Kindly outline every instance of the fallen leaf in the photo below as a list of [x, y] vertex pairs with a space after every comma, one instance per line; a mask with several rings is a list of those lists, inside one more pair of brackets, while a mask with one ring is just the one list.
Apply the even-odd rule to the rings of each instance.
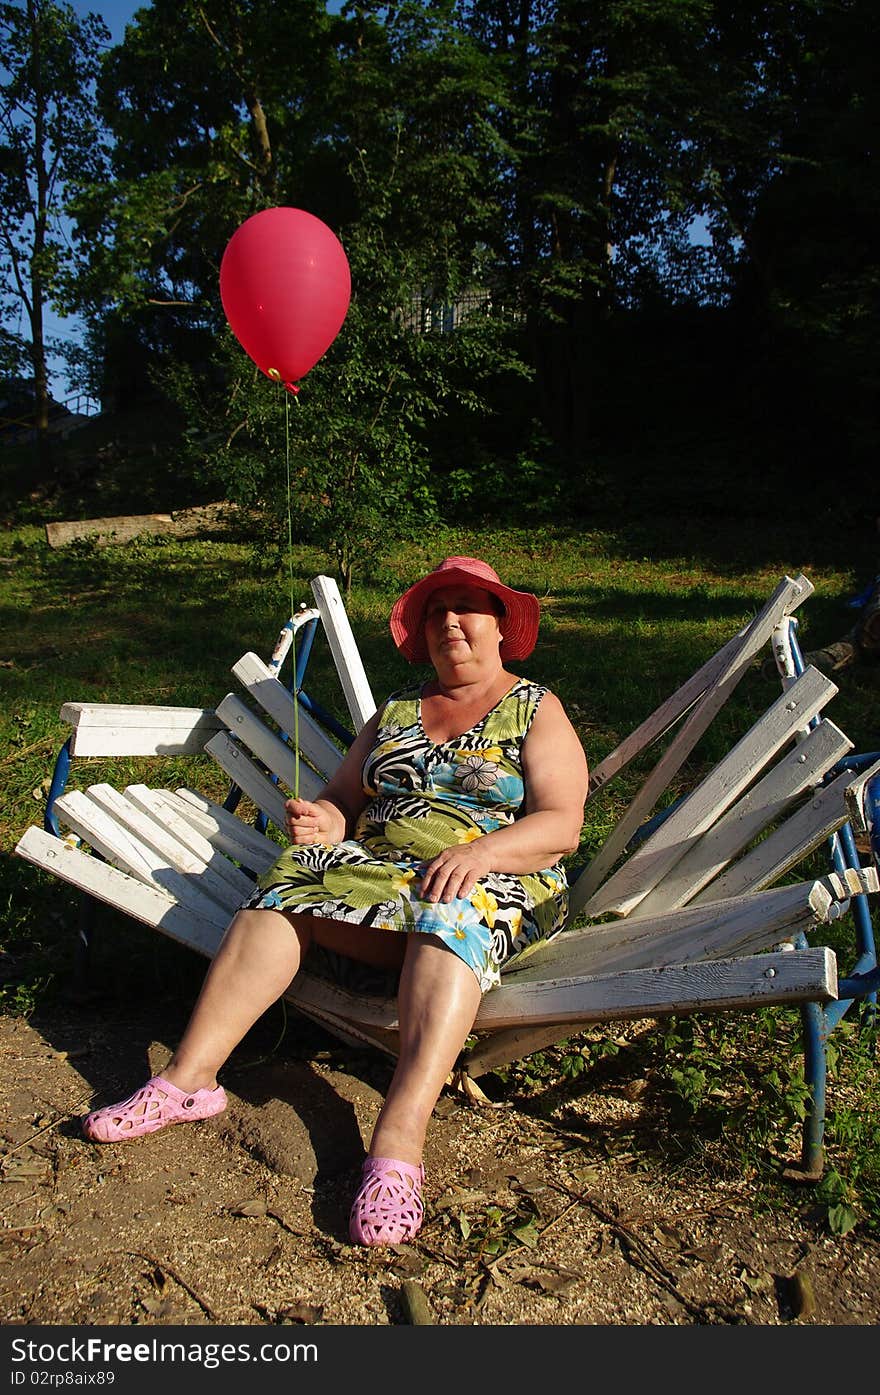
[[533, 1220], [523, 1225], [514, 1227], [512, 1233], [520, 1243], [530, 1248], [534, 1248], [539, 1244], [540, 1238], [536, 1223]]
[[396, 1277], [401, 1279], [413, 1277], [424, 1272], [425, 1265], [423, 1259], [416, 1253], [408, 1252], [396, 1258], [390, 1272]]
[[264, 1200], [254, 1198], [240, 1201], [231, 1205], [227, 1209], [230, 1214], [247, 1217], [260, 1217], [268, 1215], [268, 1207]]
[[277, 1311], [276, 1320], [283, 1325], [303, 1324], [312, 1325], [321, 1322], [324, 1310], [323, 1305], [315, 1305], [299, 1300]]
[[647, 1091], [649, 1082], [643, 1078], [634, 1080], [628, 1083], [622, 1088], [621, 1093], [628, 1101], [633, 1102], [637, 1100]]
[[458, 1188], [451, 1188], [442, 1194], [435, 1204], [435, 1210], [443, 1210], [458, 1206], [475, 1205], [488, 1202], [490, 1198], [486, 1191]]

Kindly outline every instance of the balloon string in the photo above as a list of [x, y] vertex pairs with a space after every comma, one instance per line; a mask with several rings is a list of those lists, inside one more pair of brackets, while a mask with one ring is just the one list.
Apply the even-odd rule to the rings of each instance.
[[[289, 614], [292, 625], [294, 616], [293, 543], [291, 492], [290, 426], [290, 395], [285, 393], [285, 441], [288, 547]], [[297, 677], [297, 665], [296, 636], [294, 631], [292, 651], [292, 660], [294, 668], [293, 696], [294, 700], [294, 775], [293, 790], [294, 798], [299, 798], [300, 769], [299, 748], [299, 695]]]

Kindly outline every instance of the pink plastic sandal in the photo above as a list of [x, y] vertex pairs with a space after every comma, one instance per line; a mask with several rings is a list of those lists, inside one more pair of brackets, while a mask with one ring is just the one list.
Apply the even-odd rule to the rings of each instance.
[[169, 1125], [205, 1119], [220, 1113], [227, 1107], [227, 1098], [222, 1086], [185, 1093], [165, 1078], [154, 1076], [128, 1099], [90, 1113], [82, 1121], [83, 1132], [89, 1140], [99, 1142], [119, 1142], [132, 1140], [160, 1130]]
[[393, 1245], [411, 1240], [421, 1227], [424, 1215], [421, 1190], [425, 1175], [423, 1166], [416, 1167], [395, 1159], [367, 1157], [363, 1165], [362, 1182], [353, 1203], [350, 1218], [350, 1234], [352, 1241], [365, 1245]]

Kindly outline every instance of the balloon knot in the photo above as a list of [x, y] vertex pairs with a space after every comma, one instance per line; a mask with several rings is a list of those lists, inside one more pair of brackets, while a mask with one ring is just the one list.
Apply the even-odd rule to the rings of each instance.
[[288, 392], [297, 397], [300, 391], [299, 386], [291, 382], [285, 382], [284, 385]]

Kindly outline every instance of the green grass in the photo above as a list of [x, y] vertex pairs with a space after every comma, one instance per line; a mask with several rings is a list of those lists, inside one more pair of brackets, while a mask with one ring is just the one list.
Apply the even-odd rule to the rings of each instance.
[[[49, 1007], [68, 991], [79, 907], [77, 894], [11, 855], [16, 841], [30, 823], [39, 822], [54, 756], [69, 733], [58, 717], [62, 702], [74, 700], [213, 705], [236, 684], [229, 667], [248, 648], [268, 657], [289, 607], [288, 558], [284, 547], [268, 548], [242, 531], [220, 539], [184, 541], [156, 537], [115, 549], [82, 543], [53, 552], [44, 540], [46, 518], [175, 507], [198, 500], [150, 497], [137, 507], [137, 470], [120, 483], [107, 480], [103, 493], [59, 493], [8, 505], [0, 558], [0, 913], [4, 932], [0, 997], [4, 1011], [24, 1015]], [[816, 589], [800, 620], [804, 648], [837, 638], [853, 622], [844, 602], [878, 566], [870, 537], [849, 529], [832, 536], [806, 508], [787, 519], [784, 536], [772, 531], [780, 513], [665, 516], [655, 495], [639, 509], [634, 472], [620, 485], [633, 491], [580, 526], [448, 528], [401, 549], [375, 575], [358, 577], [347, 607], [377, 697], [408, 679], [410, 670], [395, 651], [386, 625], [389, 606], [402, 587], [446, 554], [469, 553], [486, 557], [510, 584], [538, 592], [543, 616], [538, 650], [521, 669], [551, 686], [566, 704], [593, 766], [760, 608], [783, 574], [806, 573]], [[614, 1146], [661, 1157], [670, 1168], [752, 1177], [758, 1205], [803, 1205], [802, 1194], [780, 1182], [780, 1160], [796, 1151], [804, 1101], [797, 1012], [767, 1010], [674, 1021], [640, 1034], [618, 1051], [613, 1030], [596, 1028], [498, 1075], [496, 1089], [575, 1134], [580, 1092], [618, 1089], [642, 1077], [651, 1081], [649, 1110]], [[827, 1136], [832, 1179], [818, 1195], [823, 1224], [877, 1229], [880, 1192], [880, 1088], [869, 1035], [848, 1019], [833, 1037]], [[95, 969], [105, 991], [121, 1000], [147, 982], [182, 998], [196, 990], [204, 961], [105, 909], [112, 926]], [[774, 691], [756, 672], [748, 675], [704, 744], [693, 754], [668, 797], [706, 771], [766, 706]], [[847, 672], [829, 714], [862, 750], [880, 749], [880, 667]], [[594, 852], [654, 759], [654, 751], [589, 807], [581, 856]], [[345, 721], [346, 713], [328, 651], [317, 643], [307, 686]], [[168, 761], [162, 776], [170, 782], [192, 781], [222, 798], [225, 777], [206, 759]], [[155, 778], [147, 761], [89, 761], [71, 783]], [[333, 568], [324, 555], [295, 542], [292, 558], [295, 600], [311, 602], [310, 577]], [[830, 928], [844, 969], [852, 952], [852, 929], [847, 919]]]

